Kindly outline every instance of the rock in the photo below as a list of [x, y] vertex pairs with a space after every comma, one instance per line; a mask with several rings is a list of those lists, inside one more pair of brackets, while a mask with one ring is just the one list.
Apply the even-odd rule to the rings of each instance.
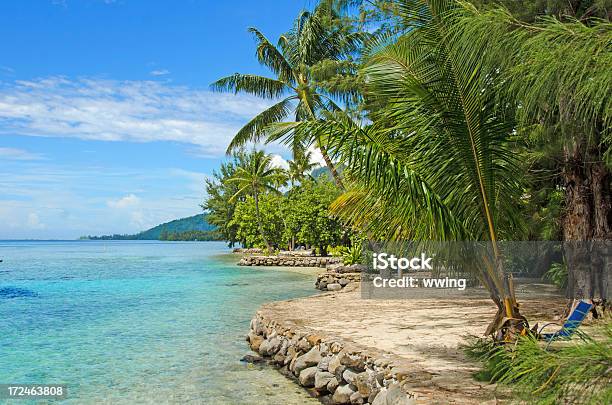
[[319, 363], [318, 362], [318, 366], [319, 370], [326, 371], [328, 371], [330, 360], [331, 362], [331, 356], [326, 356], [328, 357], [323, 357]]
[[336, 377], [334, 377], [328, 382], [327, 386], [327, 390], [331, 393], [334, 393], [337, 388], [339, 385], [339, 383]]
[[368, 374], [366, 371], [361, 373], [357, 374], [352, 383], [357, 387], [358, 391], [361, 395], [365, 397], [369, 397], [369, 396], [374, 389], [377, 388], [377, 383], [375, 374]]
[[338, 291], [342, 289], [342, 287], [340, 284], [336, 283], [332, 283], [327, 285], [327, 290], [330, 291]]
[[270, 356], [276, 353], [280, 348], [282, 343], [279, 337], [273, 337], [273, 338], [266, 340], [262, 343], [261, 344], [259, 348], [259, 353], [265, 356]]
[[267, 329], [264, 324], [262, 320], [258, 317], [256, 318], [255, 319], [254, 326], [254, 330], [257, 335], [262, 335], [266, 333], [267, 331]]
[[[328, 371], [334, 374], [336, 373], [336, 369], [342, 365], [340, 362], [340, 357], [338, 356], [332, 356], [328, 364]], [[333, 350], [333, 346], [332, 344], [332, 348]]]
[[377, 388], [373, 390], [368, 397], [368, 403], [372, 404], [374, 401], [376, 397], [380, 391], [380, 390], [381, 389]]
[[334, 374], [331, 373], [326, 371], [321, 371], [319, 370], [315, 375], [314, 387], [318, 390], [322, 390], [326, 389], [327, 386], [330, 381], [335, 378]]
[[387, 392], [388, 392], [386, 388], [382, 388], [371, 403], [373, 405], [387, 405]]
[[298, 379], [300, 384], [305, 387], [313, 387], [315, 384], [315, 377], [318, 371], [317, 367], [310, 367], [302, 370], [300, 371]]
[[259, 351], [259, 348], [260, 346], [264, 341], [263, 337], [259, 336], [260, 335], [256, 335], [250, 338], [250, 346], [253, 351]]
[[255, 355], [246, 355], [239, 360], [242, 362], [244, 362], [254, 364], [262, 363], [265, 361], [262, 357]]
[[286, 356], [284, 355], [279, 351], [280, 352], [276, 353], [273, 359], [276, 364], [283, 365]]
[[358, 374], [352, 370], [350, 369], [346, 369], [342, 374], [342, 378], [348, 383], [353, 384]]
[[339, 382], [342, 382], [343, 380], [343, 374], [347, 367], [342, 365], [337, 368], [336, 369], [335, 373], [334, 373]]
[[350, 403], [350, 397], [355, 391], [352, 389], [350, 384], [344, 384], [346, 385], [341, 385], [337, 388], [332, 396], [332, 403], [339, 404], [346, 404]]
[[400, 387], [399, 385], [394, 385], [388, 388], [386, 398], [386, 403], [396, 405], [416, 405], [416, 401], [414, 398], [410, 398]]
[[364, 404], [364, 400], [360, 393], [358, 392], [354, 392], [350, 397], [349, 399], [351, 404], [360, 405]]
[[304, 339], [300, 339], [297, 345], [297, 348], [303, 352], [307, 352], [311, 349], [311, 345], [309, 343], [307, 339], [303, 338]]
[[285, 359], [283, 363], [283, 365], [288, 365], [291, 361], [295, 359], [297, 355], [297, 351], [296, 350], [293, 346], [289, 346], [287, 350], [287, 351]]
[[343, 353], [340, 357], [340, 362], [341, 364], [359, 371], [363, 371], [365, 368], [365, 362], [363, 357], [359, 355], [353, 354]]
[[338, 281], [338, 285], [339, 284], [343, 287], [349, 284], [349, 280], [346, 279], [346, 278], [342, 278]]
[[314, 346], [320, 343], [322, 339], [319, 335], [310, 335], [306, 337], [306, 339], [310, 345], [310, 346]]
[[305, 354], [296, 358], [293, 371], [296, 375], [304, 369], [312, 366], [316, 366], [321, 360], [321, 355], [317, 347], [313, 348]]

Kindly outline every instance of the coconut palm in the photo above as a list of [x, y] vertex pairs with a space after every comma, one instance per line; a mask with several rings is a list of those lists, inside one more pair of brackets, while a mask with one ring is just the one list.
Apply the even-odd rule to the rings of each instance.
[[312, 152], [308, 151], [298, 151], [294, 155], [294, 159], [288, 161], [289, 166], [288, 173], [289, 178], [292, 184], [294, 185], [308, 177], [312, 177], [310, 173], [318, 164], [311, 162]]
[[285, 176], [282, 170], [271, 166], [272, 157], [266, 154], [262, 151], [255, 151], [246, 157], [241, 164], [235, 170], [234, 175], [226, 180], [227, 183], [237, 185], [238, 191], [231, 197], [230, 202], [234, 202], [237, 198], [247, 195], [251, 195], [254, 200], [258, 226], [263, 242], [270, 251], [271, 247], [266, 237], [263, 228], [259, 206], [259, 198], [262, 193], [269, 192], [278, 193], [276, 185], [284, 181]]
[[[333, 92], [326, 91], [321, 85], [321, 72], [335, 71], [334, 66], [338, 68], [350, 62], [345, 59], [355, 48], [361, 35], [349, 35], [339, 28], [333, 28], [326, 24], [332, 11], [329, 7], [320, 6], [312, 12], [303, 11], [297, 18], [291, 31], [279, 38], [277, 46], [273, 45], [262, 32], [255, 28], [248, 28], [257, 41], [257, 57], [259, 62], [274, 74], [275, 78], [239, 73], [220, 79], [211, 85], [212, 90], [220, 91], [245, 92], [259, 97], [277, 101], [273, 105], [257, 115], [236, 133], [228, 148], [229, 152], [244, 145], [248, 142], [263, 139], [267, 142], [276, 140], [267, 137], [267, 128], [269, 124], [283, 121], [291, 115], [295, 121], [300, 121], [316, 119], [322, 111], [339, 109], [333, 99]], [[342, 181], [327, 151], [318, 138], [317, 134], [306, 134], [302, 138], [292, 137], [290, 141], [294, 150], [303, 149], [312, 143], [319, 148], [328, 167], [338, 185], [342, 187]]]
[[511, 281], [503, 272], [501, 256], [497, 241], [518, 234], [522, 228], [518, 200], [522, 192], [522, 173], [510, 141], [514, 112], [497, 100], [496, 70], [480, 63], [484, 49], [472, 47], [469, 43], [451, 40], [458, 10], [455, 2], [449, 0], [407, 1], [397, 2], [406, 29], [404, 35], [376, 44], [362, 71], [368, 84], [364, 99], [370, 106], [370, 124], [360, 126], [346, 114], [339, 112], [326, 113], [324, 121], [276, 125], [276, 132], [281, 133], [289, 128], [296, 133], [319, 133], [322, 141], [346, 166], [346, 177], [354, 180], [349, 190], [334, 203], [333, 209], [342, 219], [363, 228], [372, 235], [393, 240], [461, 240], [490, 241], [494, 260], [479, 264], [480, 277], [498, 308], [498, 313], [487, 333], [498, 332], [507, 319], [514, 320], [514, 329], [522, 329], [522, 322]]

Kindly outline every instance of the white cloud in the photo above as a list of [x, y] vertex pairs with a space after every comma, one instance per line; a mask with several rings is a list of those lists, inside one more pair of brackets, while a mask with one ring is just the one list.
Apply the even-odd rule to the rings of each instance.
[[326, 163], [319, 149], [313, 145], [308, 148], [308, 152], [312, 153], [311, 154], [311, 158], [309, 162], [318, 164], [320, 166], [326, 166]]
[[132, 207], [137, 205], [140, 203], [140, 199], [134, 194], [130, 194], [117, 200], [111, 200], [107, 201], [107, 204], [110, 208], [121, 209]]
[[271, 166], [278, 168], [285, 169], [285, 170], [289, 169], [289, 165], [287, 161], [281, 156], [277, 154], [273, 154], [272, 157], [271, 162]]
[[159, 70], [154, 70], [150, 72], [150, 75], [155, 76], [162, 76], [170, 74], [170, 71], [165, 69], [157, 69]]
[[34, 153], [21, 149], [4, 147], [0, 147], [0, 158], [10, 160], [19, 160], [23, 161], [34, 160], [42, 160], [43, 156], [39, 154]]
[[123, 81], [83, 78], [73, 80], [63, 77], [49, 77], [28, 81], [0, 82], [0, 133], [36, 136], [59, 137], [69, 137], [94, 140], [139, 142], [172, 141], [196, 145], [203, 155], [211, 157], [222, 156], [230, 140], [240, 127], [254, 115], [268, 106], [267, 102], [250, 96], [219, 93], [151, 81]]

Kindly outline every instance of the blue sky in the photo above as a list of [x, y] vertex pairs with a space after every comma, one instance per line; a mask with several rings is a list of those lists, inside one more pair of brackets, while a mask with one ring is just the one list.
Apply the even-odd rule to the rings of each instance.
[[[314, 5], [310, 0], [209, 1], [205, 0], [26, 0], [0, 2], [0, 85], [0, 239], [27, 238], [71, 239], [86, 234], [129, 233], [136, 232], [166, 221], [200, 212], [199, 204], [205, 199], [204, 180], [222, 161], [225, 148], [234, 132], [252, 116], [269, 104], [265, 101], [242, 95], [211, 93], [207, 88], [214, 80], [234, 72], [267, 73], [257, 64], [253, 40], [246, 30], [249, 26], [257, 26], [271, 39], [288, 30], [294, 17], [303, 9]], [[287, 153], [274, 145], [269, 150], [280, 155], [276, 160], [280, 164]]]

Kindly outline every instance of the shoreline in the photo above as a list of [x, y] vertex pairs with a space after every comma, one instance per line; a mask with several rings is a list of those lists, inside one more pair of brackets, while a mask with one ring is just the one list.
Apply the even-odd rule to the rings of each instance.
[[[447, 404], [451, 398], [454, 404], [488, 404], [503, 403], [510, 399], [504, 390], [494, 385], [474, 380], [473, 375], [479, 368], [479, 364], [467, 358], [458, 347], [466, 335], [481, 335], [495, 312], [493, 304], [485, 299], [441, 300], [366, 300], [361, 298], [358, 283], [351, 283], [343, 291], [315, 294], [307, 297], [266, 303], [260, 307], [252, 319], [247, 339], [251, 349], [276, 368], [325, 404]], [[527, 313], [534, 319], [550, 319], [561, 306], [554, 300], [525, 300]]]

